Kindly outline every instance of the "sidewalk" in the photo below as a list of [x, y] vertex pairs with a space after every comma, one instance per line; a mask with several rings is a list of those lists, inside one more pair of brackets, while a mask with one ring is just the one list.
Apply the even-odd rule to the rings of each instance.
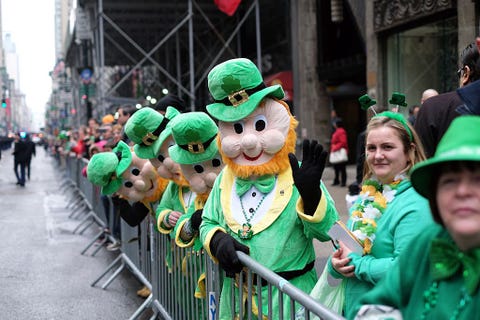
[[[73, 319], [77, 320], [106, 319], [128, 319], [144, 300], [136, 296], [136, 292], [141, 286], [140, 282], [127, 271], [123, 271], [104, 291], [100, 287], [104, 280], [95, 287], [89, 286], [120, 253], [102, 249], [94, 256], [79, 254], [98, 231], [97, 227], [91, 226], [82, 235], [72, 234], [79, 221], [68, 217], [71, 211], [66, 208], [65, 198], [59, 189], [60, 179], [55, 160], [45, 155], [43, 148], [37, 146], [37, 156], [32, 159], [31, 181], [27, 181], [25, 188], [17, 187], [13, 166], [12, 150], [3, 150], [0, 163], [0, 281], [2, 289], [0, 293], [1, 319]], [[149, 311], [137, 319], [148, 319]]]

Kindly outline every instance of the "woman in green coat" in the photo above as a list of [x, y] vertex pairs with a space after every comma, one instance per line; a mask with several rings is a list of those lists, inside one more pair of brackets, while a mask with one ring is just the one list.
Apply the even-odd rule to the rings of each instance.
[[363, 245], [363, 253], [354, 253], [341, 242], [339, 249], [333, 253], [327, 264], [328, 272], [335, 278], [341, 278], [345, 287], [344, 313], [348, 318], [352, 313], [353, 307], [364, 294], [371, 290], [393, 265], [410, 240], [418, 235], [428, 225], [433, 223], [428, 213], [428, 203], [412, 187], [407, 174], [413, 165], [425, 159], [422, 146], [414, 130], [401, 114], [386, 111], [372, 118], [367, 127], [366, 138], [366, 173], [359, 198], [350, 210], [350, 217], [346, 225]]
[[454, 120], [439, 144], [434, 157], [414, 167], [411, 174], [412, 185], [420, 194], [428, 199], [435, 224], [425, 230], [412, 241], [400, 257], [398, 262], [376, 288], [362, 298], [356, 309], [364, 305], [358, 315], [358, 319], [371, 319], [372, 314], [380, 318], [402, 319], [478, 319], [480, 312], [480, 295], [479, 291], [480, 273], [480, 116], [463, 116]]

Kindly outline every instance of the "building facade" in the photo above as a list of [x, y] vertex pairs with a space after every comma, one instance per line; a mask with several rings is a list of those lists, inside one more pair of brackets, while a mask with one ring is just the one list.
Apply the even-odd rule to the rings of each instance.
[[165, 89], [182, 97], [186, 102], [188, 110], [202, 110], [210, 101], [206, 80], [207, 72], [215, 65], [230, 58], [246, 57], [255, 61], [261, 70], [267, 84], [280, 83], [287, 89], [289, 105], [300, 122], [298, 138], [316, 139], [328, 146], [331, 133], [331, 115], [333, 110], [343, 119], [349, 136], [350, 158], [354, 162], [356, 137], [365, 127], [369, 115], [359, 107], [357, 98], [366, 93], [375, 98], [380, 106], [389, 108], [388, 101], [393, 91], [404, 92], [409, 106], [419, 103], [422, 90], [433, 88], [440, 92], [452, 91], [457, 85], [458, 54], [468, 43], [473, 42], [478, 32], [479, 0], [398, 0], [298, 0], [272, 1], [243, 0], [231, 16], [224, 13], [210, 0], [185, 0], [172, 3], [152, 0], [135, 3], [129, 1], [97, 0], [81, 0], [72, 11], [77, 15], [72, 30], [64, 35], [66, 77], [71, 86], [72, 98], [65, 115], [72, 117], [71, 124], [85, 123], [89, 116], [99, 118], [124, 103], [148, 105], [147, 96], [160, 98]]

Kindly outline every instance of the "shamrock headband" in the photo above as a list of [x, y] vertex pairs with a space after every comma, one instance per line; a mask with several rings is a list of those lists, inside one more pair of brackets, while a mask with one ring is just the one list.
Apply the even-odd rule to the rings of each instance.
[[393, 112], [391, 111], [386, 111], [374, 116], [373, 118], [384, 117], [385, 117], [389, 118], [398, 122], [404, 127], [408, 134], [410, 138], [410, 141], [413, 141], [413, 135], [405, 119], [402, 114]]

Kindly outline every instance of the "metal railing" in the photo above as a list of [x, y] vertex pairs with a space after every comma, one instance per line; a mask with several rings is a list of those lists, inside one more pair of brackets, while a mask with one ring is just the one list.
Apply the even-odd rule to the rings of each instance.
[[[149, 216], [136, 227], [132, 227], [121, 221], [121, 253], [91, 285], [94, 286], [103, 278], [110, 275], [101, 287], [105, 289], [118, 275], [126, 267], [146, 286], [151, 290], [151, 294], [129, 319], [137, 319], [148, 307], [154, 311], [153, 319], [159, 317], [163, 319], [219, 319], [219, 299], [231, 299], [231, 314], [235, 313], [240, 319], [287, 319], [298, 319], [298, 310], [304, 310], [299, 318], [308, 320], [312, 316], [335, 320], [344, 318], [332, 311], [286, 280], [242, 252], [236, 252], [245, 267], [232, 283], [230, 292], [235, 293], [228, 297], [220, 297], [224, 274], [203, 250], [196, 252], [190, 248], [179, 248], [169, 236], [155, 231], [154, 217]], [[100, 198], [100, 188], [91, 185], [81, 172], [87, 161], [67, 156], [65, 172], [68, 183], [61, 184], [67, 188], [71, 187], [73, 196], [68, 200], [77, 203], [72, 209], [80, 206], [78, 199], [85, 203], [82, 224], [88, 221], [104, 228], [107, 224]], [[112, 237], [103, 231], [96, 235], [82, 253], [89, 249], [100, 236]], [[273, 310], [273, 300], [278, 301], [278, 310]]]

